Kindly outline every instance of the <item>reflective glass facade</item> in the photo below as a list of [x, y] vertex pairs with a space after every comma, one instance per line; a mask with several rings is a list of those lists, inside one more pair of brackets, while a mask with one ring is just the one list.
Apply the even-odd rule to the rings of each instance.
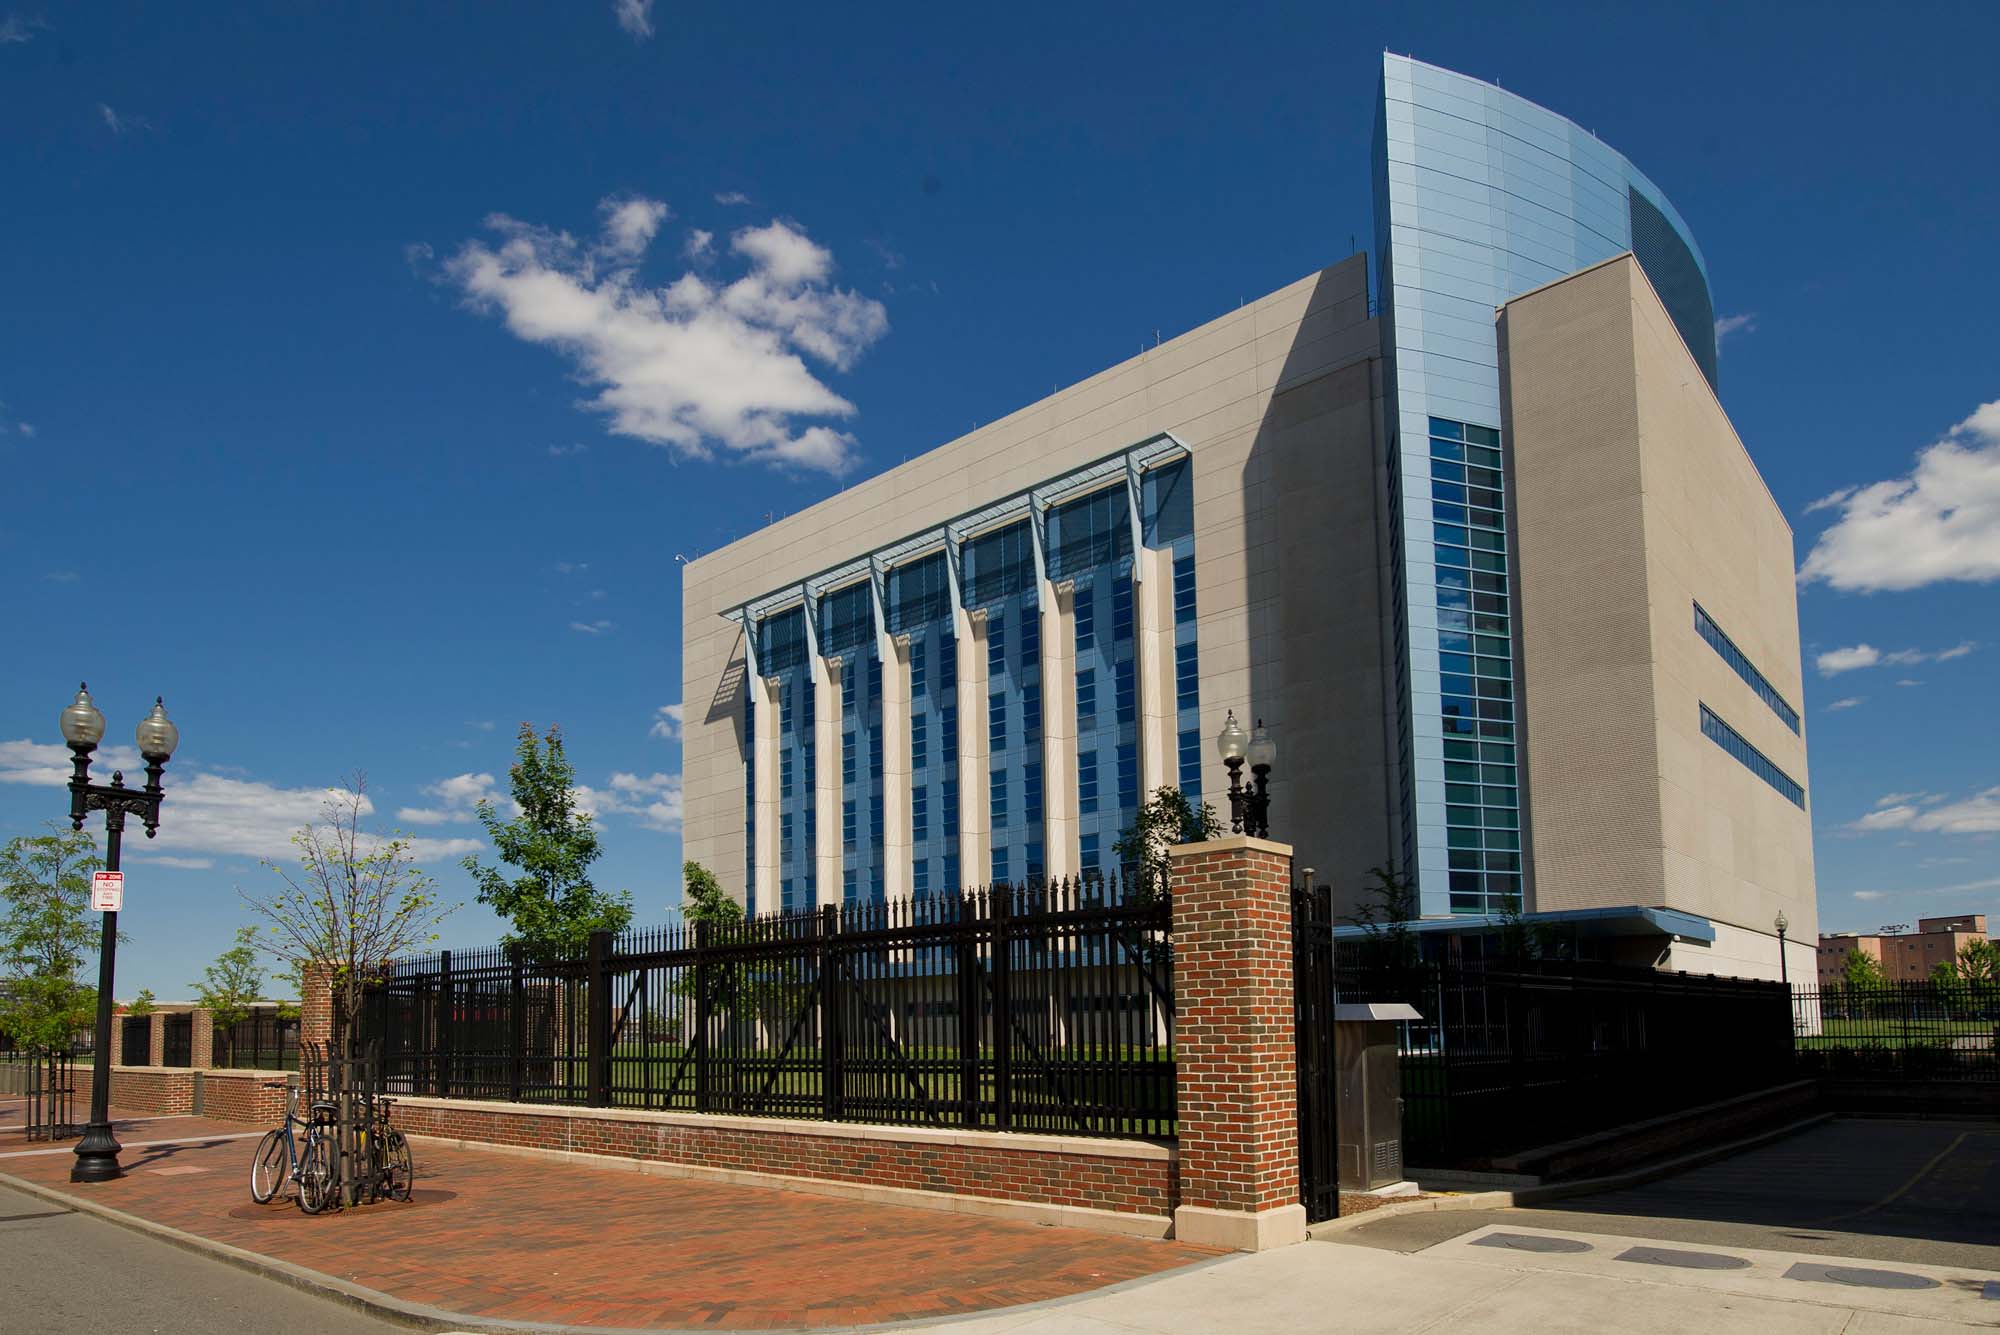
[[[1485, 673], [1503, 637], [1511, 639], [1505, 495], [1495, 308], [1515, 296], [1627, 250], [1634, 252], [1711, 382], [1714, 372], [1713, 316], [1704, 262], [1685, 225], [1666, 197], [1630, 162], [1577, 125], [1500, 88], [1400, 56], [1387, 55], [1374, 144], [1379, 306], [1389, 372], [1394, 616], [1405, 866], [1415, 874], [1425, 915], [1497, 911], [1520, 892], [1519, 812], [1526, 792], [1514, 777], [1512, 686], [1519, 653], [1510, 646], [1507, 677]], [[1453, 446], [1483, 454], [1454, 459]]]

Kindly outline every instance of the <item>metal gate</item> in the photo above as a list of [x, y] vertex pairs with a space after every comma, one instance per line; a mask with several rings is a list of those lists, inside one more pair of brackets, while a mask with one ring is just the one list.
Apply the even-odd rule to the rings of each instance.
[[1334, 923], [1330, 888], [1305, 886], [1293, 890], [1293, 941], [1300, 1195], [1309, 1221], [1315, 1222], [1339, 1216], [1338, 1114], [1338, 1072], [1335, 1043]]
[[152, 1028], [150, 1016], [127, 1016], [122, 1018], [123, 1029], [121, 1055], [121, 1064], [131, 1066], [151, 1066], [151, 1038]]
[[188, 1012], [166, 1014], [163, 1018], [162, 1032], [163, 1038], [162, 1066], [183, 1068], [191, 1066], [192, 1050], [193, 1014]]
[[80, 1133], [74, 1117], [74, 1068], [70, 1054], [31, 1047], [28, 1051], [30, 1064], [27, 1115], [25, 1135], [30, 1142], [72, 1138]]

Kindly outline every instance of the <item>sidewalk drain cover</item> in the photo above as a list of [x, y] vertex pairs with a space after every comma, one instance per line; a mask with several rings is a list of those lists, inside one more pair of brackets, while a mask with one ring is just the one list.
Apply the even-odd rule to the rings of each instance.
[[1635, 1246], [1613, 1258], [1621, 1261], [1702, 1270], [1724, 1271], [1748, 1268], [1751, 1263], [1747, 1259], [1723, 1254], [1643, 1246]]
[[1502, 1232], [1495, 1232], [1474, 1240], [1471, 1245], [1497, 1247], [1539, 1253], [1583, 1253], [1591, 1250], [1590, 1244], [1573, 1239]]
[[1921, 1290], [1941, 1287], [1937, 1280], [1907, 1272], [1805, 1263], [1796, 1263], [1784, 1273], [1786, 1278], [1808, 1281], [1831, 1282], [1860, 1287], [1895, 1290]]

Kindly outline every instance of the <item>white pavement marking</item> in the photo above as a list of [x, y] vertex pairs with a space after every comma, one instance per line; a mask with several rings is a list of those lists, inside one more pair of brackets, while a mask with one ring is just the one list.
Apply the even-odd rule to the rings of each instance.
[[[1484, 1265], [1510, 1271], [1600, 1278], [1640, 1285], [1867, 1312], [1891, 1317], [1992, 1326], [2000, 1323], [1980, 1294], [1992, 1274], [1965, 1268], [1897, 1262], [1852, 1262], [1842, 1258], [1703, 1243], [1698, 1248], [1646, 1239], [1563, 1229], [1543, 1229], [1512, 1226], [1479, 1228], [1415, 1253], [1421, 1257]], [[1630, 1248], [1733, 1256], [1749, 1263], [1740, 1269], [1719, 1269], [1643, 1264], [1618, 1258]], [[1935, 1281], [1935, 1287], [1892, 1289], [1801, 1277], [1828, 1271], [1883, 1271]], [[1587, 1252], [1538, 1251], [1492, 1244], [1495, 1237], [1561, 1239], [1589, 1244]]]
[[[267, 1133], [264, 1129], [245, 1133], [230, 1133], [136, 1142], [123, 1142], [120, 1150], [179, 1145], [198, 1145], [261, 1137]], [[43, 1155], [74, 1154], [74, 1145], [61, 1148], [0, 1153], [0, 1160]]]

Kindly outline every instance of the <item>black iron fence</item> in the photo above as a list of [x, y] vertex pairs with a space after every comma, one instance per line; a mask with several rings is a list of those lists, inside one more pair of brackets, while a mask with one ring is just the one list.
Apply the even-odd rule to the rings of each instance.
[[585, 957], [541, 962], [498, 948], [405, 960], [367, 999], [363, 1038], [378, 1042], [388, 1092], [556, 1103], [674, 1109], [839, 1121], [1026, 1130], [1137, 1138], [1169, 1137], [1175, 1133], [1174, 1007], [1170, 903], [1115, 879], [1092, 878], [893, 903], [768, 916], [736, 925], [663, 928], [595, 936]]
[[187, 1068], [192, 1065], [192, 1043], [194, 1015], [190, 1012], [166, 1013], [162, 1018], [162, 1045], [161, 1066]]
[[1420, 966], [1399, 970], [1341, 973], [1341, 1001], [1407, 1001], [1424, 1019], [1405, 1024], [1402, 1060], [1405, 1161], [1416, 1165], [1473, 1167], [1501, 1156], [1762, 1088], [1793, 1078], [1791, 1016], [1783, 984], [1587, 964], [1525, 962], [1505, 967]]
[[1807, 990], [1795, 993], [1793, 1015], [1798, 1068], [1801, 1074], [1874, 1079], [1972, 1081], [2000, 1081], [2000, 983], [1924, 981]]
[[218, 1027], [215, 1032], [211, 1059], [217, 1067], [276, 1070], [298, 1069], [299, 1063], [300, 1020], [296, 1017], [282, 1018], [273, 1012], [259, 1011], [226, 1028]]
[[118, 1019], [122, 1029], [120, 1062], [125, 1065], [142, 1066], [151, 1065], [151, 1035], [152, 1029], [150, 1016], [125, 1016]]

